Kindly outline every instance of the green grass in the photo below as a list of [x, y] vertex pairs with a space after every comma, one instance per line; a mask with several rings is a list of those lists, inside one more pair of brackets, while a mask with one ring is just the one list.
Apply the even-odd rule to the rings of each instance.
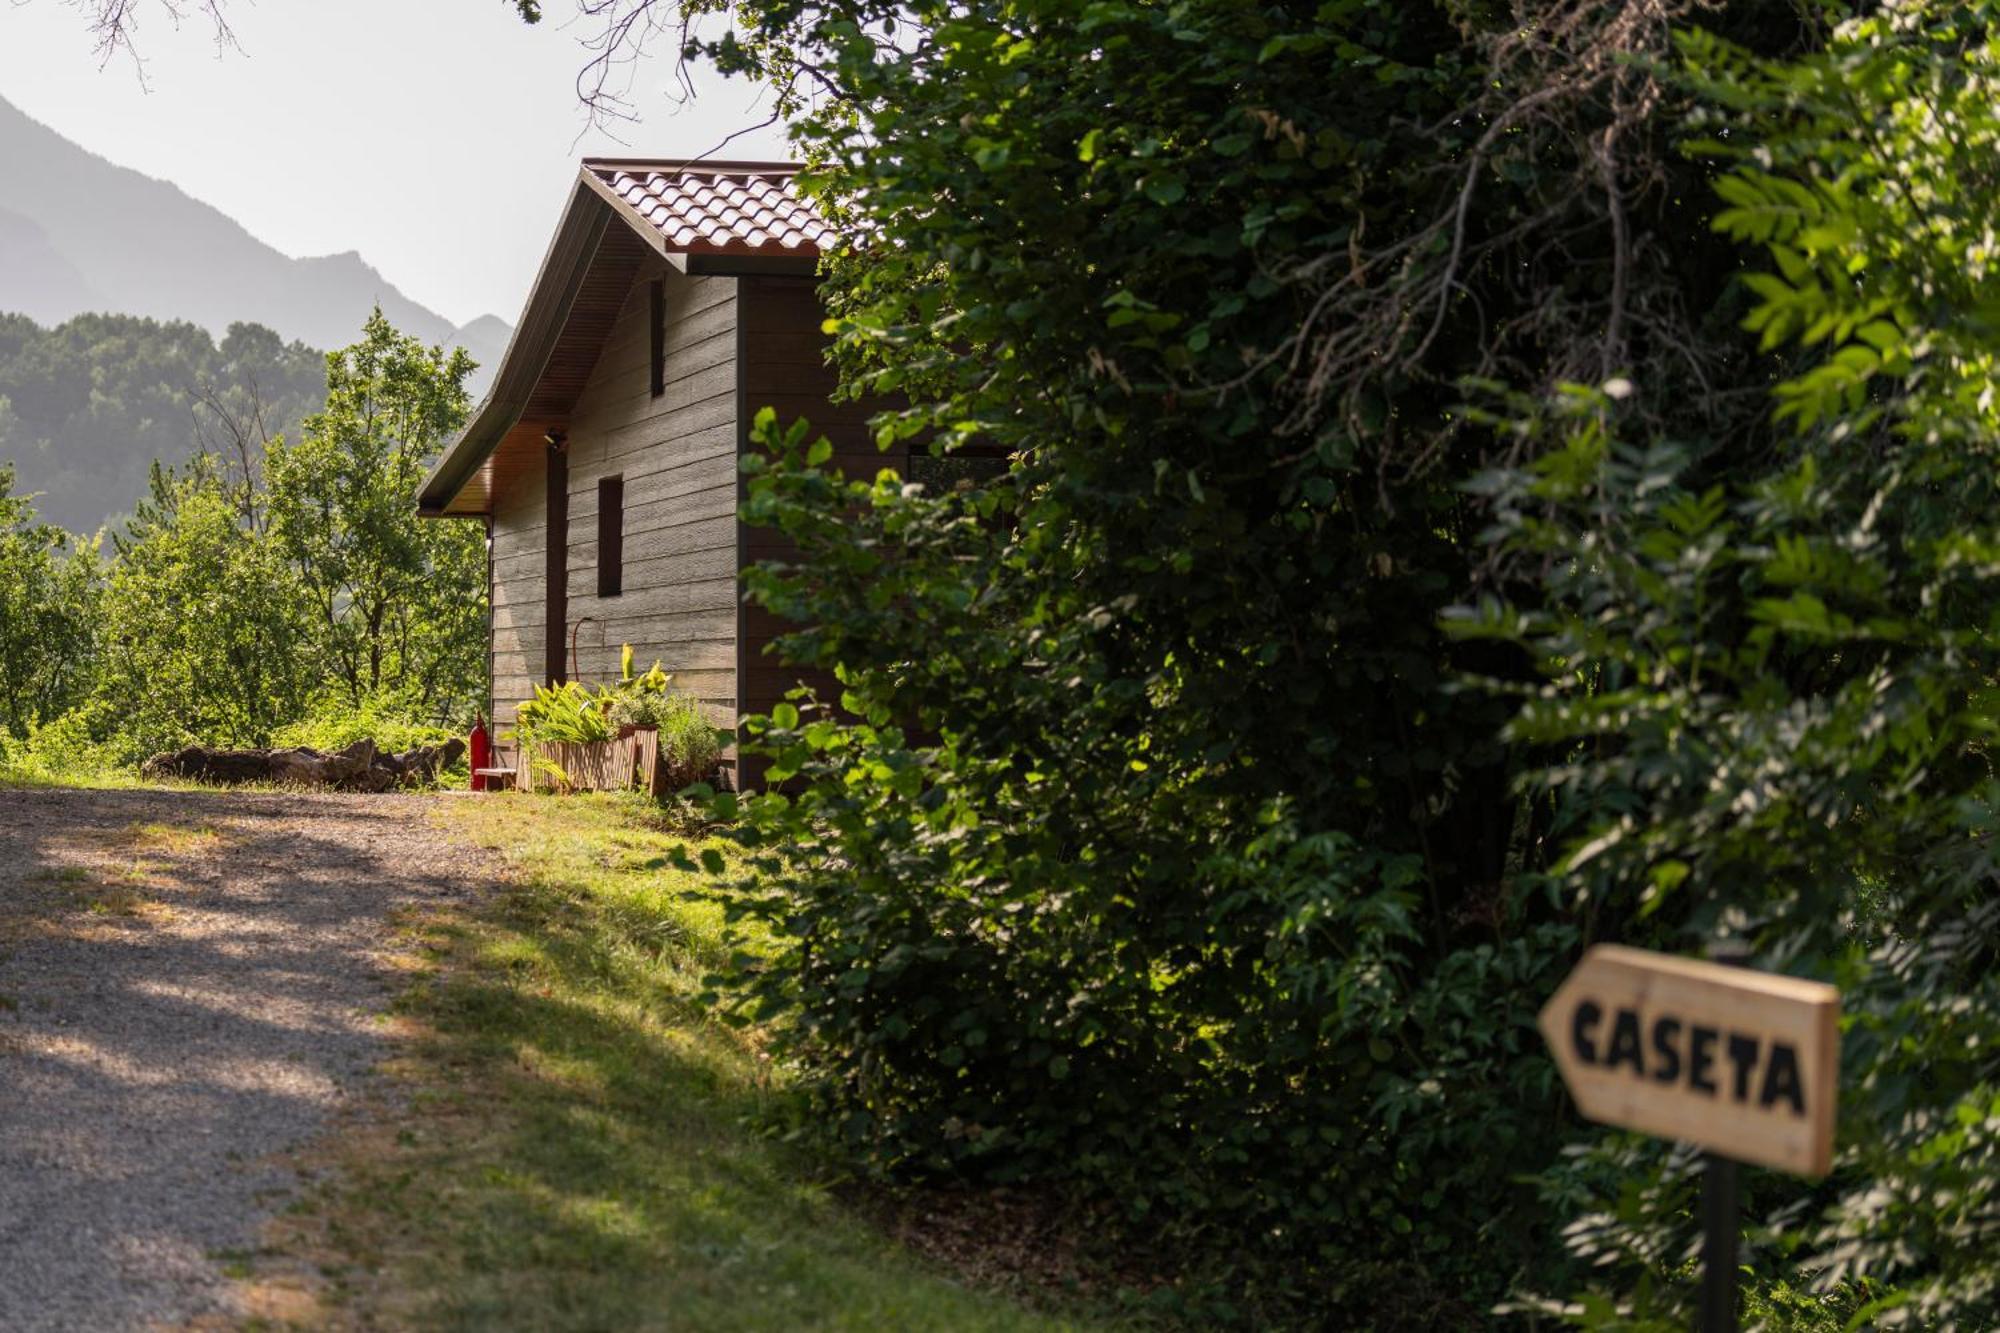
[[156, 784], [141, 779], [135, 771], [109, 767], [56, 770], [34, 765], [0, 763], [0, 790], [70, 789], [115, 790], [178, 784]]
[[393, 1119], [336, 1136], [331, 1187], [303, 1214], [291, 1257], [309, 1254], [327, 1276], [336, 1314], [363, 1324], [431, 1328], [770, 1330], [823, 1329], [1044, 1329], [1088, 1326], [1086, 1317], [1033, 1311], [1001, 1294], [971, 1289], [892, 1245], [831, 1194], [811, 1161], [751, 1127], [781, 1088], [753, 1040], [714, 1022], [697, 1000], [703, 974], [721, 959], [721, 915], [666, 858], [680, 836], [643, 825], [638, 801], [508, 795], [437, 802], [448, 829], [507, 858], [513, 885], [485, 910], [406, 923], [411, 985], [397, 1009], [408, 1043], [396, 1068], [410, 1101]]
[[[45, 790], [58, 789], [112, 791], [141, 790], [204, 791], [223, 790], [215, 785], [180, 779], [152, 779], [141, 776], [137, 767], [95, 762], [87, 755], [75, 763], [51, 764], [15, 748], [0, 754], [0, 790]], [[229, 788], [239, 790], [282, 790], [273, 784], [258, 783]]]

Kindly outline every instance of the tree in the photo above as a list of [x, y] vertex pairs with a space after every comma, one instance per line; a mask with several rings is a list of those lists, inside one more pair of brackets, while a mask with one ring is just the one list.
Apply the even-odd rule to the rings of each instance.
[[84, 15], [86, 25], [96, 44], [96, 54], [102, 64], [123, 53], [137, 60], [139, 33], [148, 17], [155, 14], [176, 26], [191, 16], [198, 15], [212, 26], [218, 48], [235, 49], [236, 39], [227, 19], [227, 0], [121, 0], [74, 0], [73, 6]]
[[120, 519], [147, 491], [147, 468], [153, 459], [178, 467], [199, 451], [227, 450], [239, 462], [272, 434], [290, 431], [324, 400], [324, 355], [255, 325], [234, 324], [219, 344], [199, 326], [120, 315], [83, 315], [46, 330], [20, 315], [0, 316], [0, 394], [12, 407], [0, 414], [0, 455], [13, 457], [21, 486], [45, 493], [39, 509], [47, 521], [84, 533]]
[[[2000, 140], [2000, 4], [1899, 0], [1847, 19], [1822, 52], [1774, 61], [1695, 32], [1683, 39], [1689, 76], [1705, 97], [1703, 151], [1720, 157], [1718, 228], [1755, 255], [1745, 325], [1790, 363], [1771, 400], [1780, 449], [1758, 460], [1644, 430], [1615, 398], [1579, 391], [1503, 413], [1546, 451], [1537, 463], [1486, 478], [1512, 558], [1546, 573], [1542, 597], [1464, 609], [1464, 633], [1517, 641], [1550, 669], [1510, 724], [1510, 736], [1559, 757], [1540, 782], [1573, 834], [1552, 886], [1587, 912], [1596, 932], [1680, 947], [1718, 935], [1742, 941], [1764, 965], [1838, 981], [1845, 1011], [1836, 1174], [1818, 1188], [1753, 1178], [1754, 1263], [1784, 1276], [1853, 1286], [1853, 1326], [1992, 1327], [2000, 1317], [1995, 1225], [2000, 993], [1992, 968], [2000, 795], [1992, 762], [2000, 657], [1993, 333], [1990, 248], [2000, 209], [1991, 145]], [[1691, 1239], [1689, 1163], [1662, 1147], [1608, 1135], [1549, 1179], [1550, 1196], [1580, 1206], [1571, 1241], [1634, 1327], [1686, 1327], [1687, 1290], [1669, 1278]]]
[[34, 727], [60, 716], [90, 688], [90, 665], [96, 641], [100, 574], [95, 543], [76, 541], [56, 527], [37, 523], [31, 497], [14, 494], [12, 466], [0, 464], [0, 739], [25, 737]]
[[[1569, 1131], [1530, 1020], [1594, 921], [1549, 888], [1562, 811], [1515, 795], [1548, 755], [1500, 734], [1512, 701], [1464, 686], [1468, 676], [1535, 685], [1535, 662], [1511, 644], [1450, 640], [1441, 613], [1485, 588], [1533, 594], [1539, 571], [1492, 560], [1486, 502], [1467, 481], [1538, 444], [1464, 412], [1470, 376], [1541, 391], [1643, 364], [1628, 412], [1647, 429], [1755, 453], [1769, 373], [1738, 328], [1740, 256], [1708, 227], [1708, 166], [1673, 149], [1691, 94], [1659, 75], [1690, 6], [1196, 5], [752, 5], [705, 53], [797, 91], [809, 189], [858, 242], [828, 266], [849, 385], [881, 404], [880, 435], [947, 456], [973, 446], [1011, 458], [1005, 476], [965, 489], [835, 476], [809, 428], [768, 421], [745, 515], [797, 540], [802, 558], [750, 574], [751, 595], [799, 626], [781, 650], [838, 675], [840, 699], [802, 699], [746, 726], [790, 787], [720, 806], [735, 814], [763, 879], [740, 892], [784, 952], [736, 982], [800, 1068], [817, 1116], [876, 1171], [1065, 1183], [1229, 1282], [1243, 1310], [1418, 1324], [1476, 1320], [1522, 1272], [1559, 1285], [1567, 1258], [1524, 1175], [1555, 1161]], [[1788, 3], [1717, 15], [1755, 50], [1791, 50], [1820, 31]]]
[[[246, 389], [204, 400], [229, 445], [227, 453], [201, 452], [182, 468], [154, 465], [150, 494], [117, 542], [104, 599], [104, 628], [88, 725], [128, 759], [188, 743], [263, 745], [282, 729], [320, 713], [375, 724], [457, 723], [483, 693], [483, 544], [476, 529], [418, 521], [411, 502], [418, 480], [466, 412], [463, 378], [473, 367], [463, 350], [448, 355], [398, 334], [377, 311], [357, 344], [326, 356], [326, 408], [308, 417], [296, 442], [264, 435], [257, 397]], [[255, 331], [238, 329], [224, 345], [239, 358], [268, 354]]]
[[[229, 19], [229, 0], [67, 0], [82, 16], [101, 64], [122, 54], [139, 60], [141, 33], [148, 20], [156, 16], [176, 27], [191, 19], [199, 19], [211, 28], [219, 51], [240, 49]], [[538, 22], [541, 16], [538, 0], [501, 0], [528, 22]]]
[[316, 676], [309, 651], [312, 628], [299, 579], [272, 544], [244, 519], [239, 491], [214, 456], [201, 455], [180, 470], [155, 466], [151, 497], [139, 505], [127, 532], [119, 535], [105, 591], [102, 645], [93, 695], [94, 727], [128, 761], [185, 744], [262, 745], [277, 727], [302, 715]]
[[272, 538], [295, 574], [316, 622], [311, 643], [327, 680], [353, 707], [386, 692], [414, 714], [442, 721], [482, 693], [484, 620], [480, 600], [467, 594], [484, 583], [484, 546], [480, 531], [465, 524], [424, 523], [414, 512], [412, 498], [428, 467], [464, 420], [469, 402], [462, 383], [474, 366], [462, 348], [447, 355], [398, 333], [378, 311], [368, 321], [361, 342], [328, 356], [326, 408], [307, 418], [297, 443], [273, 441], [265, 466]]

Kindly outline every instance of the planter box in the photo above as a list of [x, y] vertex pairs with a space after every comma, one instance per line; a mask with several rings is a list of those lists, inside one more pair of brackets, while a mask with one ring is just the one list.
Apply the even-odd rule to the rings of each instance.
[[588, 743], [551, 742], [517, 747], [516, 784], [523, 791], [560, 789], [553, 775], [540, 770], [535, 760], [538, 755], [560, 768], [569, 780], [569, 789], [578, 791], [639, 789], [657, 797], [677, 789], [680, 784], [668, 785], [671, 775], [661, 759], [658, 730], [646, 727], [608, 741]]

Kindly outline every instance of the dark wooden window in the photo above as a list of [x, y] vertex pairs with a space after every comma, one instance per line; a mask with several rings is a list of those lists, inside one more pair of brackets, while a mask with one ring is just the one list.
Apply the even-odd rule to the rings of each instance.
[[624, 489], [622, 476], [600, 479], [598, 486], [598, 507], [597, 594], [601, 597], [619, 596], [622, 591], [622, 564]]
[[665, 389], [665, 282], [657, 279], [650, 284], [651, 319], [650, 378], [651, 395], [656, 398], [663, 396]]

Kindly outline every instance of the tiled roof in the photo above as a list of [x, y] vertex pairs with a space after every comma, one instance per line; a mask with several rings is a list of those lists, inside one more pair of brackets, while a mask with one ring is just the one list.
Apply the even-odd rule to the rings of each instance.
[[797, 192], [794, 168], [775, 164], [654, 162], [588, 159], [584, 167], [604, 191], [661, 234], [667, 250], [686, 253], [819, 255], [821, 242], [831, 236], [831, 228]]

